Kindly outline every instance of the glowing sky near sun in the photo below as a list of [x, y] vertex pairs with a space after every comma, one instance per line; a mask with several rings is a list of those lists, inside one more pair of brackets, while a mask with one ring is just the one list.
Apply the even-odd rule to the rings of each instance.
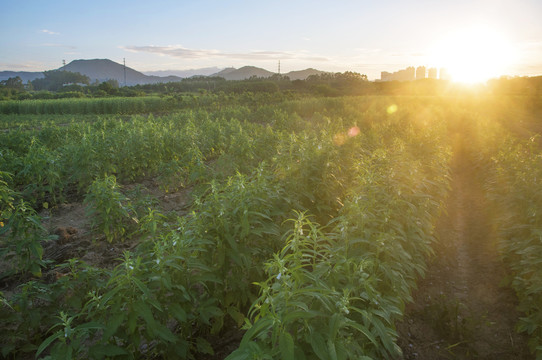
[[[39, 71], [59, 68], [64, 60], [107, 58], [120, 63], [126, 57], [127, 65], [140, 71], [255, 65], [276, 72], [279, 59], [283, 73], [310, 67], [328, 71], [354, 71], [369, 75], [369, 79], [380, 78], [380, 71], [396, 71], [409, 66], [445, 66], [458, 73], [487, 67], [489, 75], [542, 75], [542, 22], [538, 19], [542, 13], [542, 0], [493, 1], [459, 0], [446, 2], [385, 0], [381, 1], [256, 1], [252, 0], [210, 1], [116, 1], [112, 0], [74, 1], [0, 0], [2, 19], [0, 23], [0, 70]], [[469, 29], [492, 29], [486, 43], [475, 39], [484, 36], [483, 30], [469, 38]], [[468, 53], [458, 56], [462, 37]], [[503, 64], [502, 57], [513, 56]], [[499, 58], [498, 64], [493, 64], [491, 60]], [[478, 74], [464, 75], [472, 79]]]

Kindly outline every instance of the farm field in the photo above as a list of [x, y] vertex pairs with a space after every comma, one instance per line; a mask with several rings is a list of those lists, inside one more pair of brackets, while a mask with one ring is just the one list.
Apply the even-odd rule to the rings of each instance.
[[261, 93], [220, 95], [203, 93], [189, 96], [129, 98], [0, 101], [0, 345], [3, 358], [98, 359], [383, 359], [542, 358], [542, 154], [539, 137], [542, 103], [541, 97], [477, 94], [438, 96], [299, 96]]

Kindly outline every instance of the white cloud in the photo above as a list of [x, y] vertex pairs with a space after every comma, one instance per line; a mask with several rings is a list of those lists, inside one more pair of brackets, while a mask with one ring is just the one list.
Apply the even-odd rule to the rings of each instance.
[[39, 32], [51, 35], [60, 35], [60, 33], [45, 29], [40, 30]]
[[120, 48], [128, 51], [137, 53], [142, 52], [156, 54], [162, 56], [167, 56], [188, 59], [198, 59], [221, 58], [247, 60], [286, 60], [290, 59], [303, 60], [307, 60], [321, 62], [329, 61], [329, 58], [321, 56], [310, 54], [304, 51], [297, 52], [279, 51], [273, 51], [255, 50], [247, 52], [237, 53], [231, 53], [213, 49], [189, 49], [179, 45], [158, 46], [152, 45], [146, 46], [121, 46]]

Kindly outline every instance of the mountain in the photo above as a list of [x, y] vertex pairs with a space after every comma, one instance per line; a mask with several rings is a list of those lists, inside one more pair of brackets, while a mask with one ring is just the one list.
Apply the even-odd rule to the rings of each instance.
[[167, 82], [180, 81], [181, 77], [173, 76], [162, 77], [156, 76], [148, 76], [129, 67], [124, 68], [122, 64], [117, 63], [107, 59], [94, 59], [90, 60], [75, 60], [57, 70], [64, 71], [77, 72], [89, 77], [93, 83], [95, 81], [102, 82], [108, 80], [116, 80], [120, 85], [124, 85], [124, 69], [126, 70], [126, 85], [146, 84], [163, 83]]
[[265, 78], [270, 77], [276, 73], [268, 71], [264, 69], [252, 66], [245, 66], [239, 69], [229, 68], [225, 69], [220, 72], [214, 74], [211, 76], [218, 76], [222, 77], [226, 80], [243, 80], [248, 79], [254, 76], [259, 77]]
[[145, 75], [154, 76], [162, 76], [160, 77], [169, 76], [176, 76], [182, 78], [187, 78], [197, 76], [208, 76], [216, 73], [222, 70], [217, 67], [208, 67], [206, 68], [193, 69], [185, 70], [169, 70], [151, 71], [145, 72]]
[[[231, 68], [227, 68], [210, 76], [217, 76], [222, 77], [227, 80], [241, 80], [248, 79], [253, 76], [264, 78], [267, 78], [277, 74], [264, 69], [252, 66], [245, 66], [239, 69]], [[288, 77], [292, 80], [304, 80], [312, 75], [316, 75], [326, 73], [322, 71], [311, 68], [306, 69], [298, 71], [292, 71], [288, 73], [281, 74]]]
[[308, 69], [297, 71], [292, 71], [282, 75], [289, 77], [291, 81], [292, 80], [304, 80], [308, 78], [309, 76], [313, 75], [317, 75], [325, 73], [324, 71], [317, 70], [312, 68], [308, 68]]
[[[157, 71], [146, 74], [124, 66], [108, 59], [94, 59], [90, 60], [75, 60], [56, 70], [75, 72], [88, 76], [92, 83], [96, 81], [101, 82], [112, 79], [117, 81], [121, 87], [124, 83], [124, 73], [126, 70], [126, 85], [149, 84], [172, 82], [180, 81], [184, 78], [198, 75], [205, 76], [217, 76], [222, 77], [227, 80], [241, 80], [248, 79], [252, 77], [267, 78], [277, 74], [261, 68], [250, 66], [246, 66], [236, 69], [232, 67], [221, 70], [217, 67], [213, 67], [180, 71]], [[0, 81], [8, 79], [12, 77], [20, 76], [24, 83], [44, 76], [42, 72], [26, 72], [0, 71]], [[288, 76], [292, 80], [305, 79], [311, 75], [325, 73], [315, 69], [310, 68], [303, 70], [290, 72], [282, 75]], [[157, 76], [159, 75], [169, 75], [167, 76]]]
[[212, 74], [211, 76], [217, 76], [222, 77], [226, 75], [231, 73], [232, 72], [236, 71], [237, 69], [230, 67], [231, 68], [226, 68], [221, 71], [217, 73]]
[[18, 72], [14, 71], [0, 71], [0, 81], [8, 80], [9, 78], [13, 78], [18, 76], [22, 79], [23, 83], [27, 83], [28, 81], [32, 81], [35, 79], [44, 77], [43, 72], [26, 72], [22, 71]]

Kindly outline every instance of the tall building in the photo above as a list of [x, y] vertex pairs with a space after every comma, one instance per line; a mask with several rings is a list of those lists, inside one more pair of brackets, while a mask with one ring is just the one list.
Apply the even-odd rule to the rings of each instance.
[[426, 77], [426, 67], [424, 66], [419, 66], [416, 70], [416, 79], [425, 79]]
[[391, 73], [385, 71], [381, 72], [381, 81], [408, 81], [415, 80], [415, 68], [413, 67], [408, 67], [408, 68]]
[[433, 79], [437, 79], [438, 77], [438, 72], [437, 68], [429, 68], [428, 71], [428, 78]]

